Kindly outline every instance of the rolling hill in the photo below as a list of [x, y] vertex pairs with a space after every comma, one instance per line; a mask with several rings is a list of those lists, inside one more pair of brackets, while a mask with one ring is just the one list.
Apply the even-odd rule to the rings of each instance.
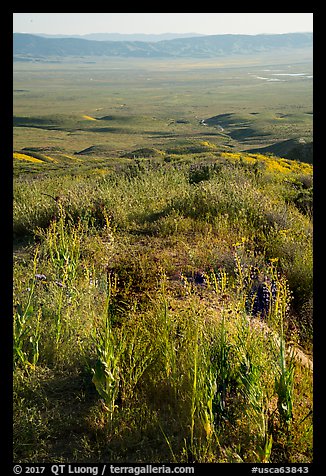
[[290, 139], [282, 141], [276, 143], [266, 147], [258, 148], [247, 150], [247, 152], [266, 154], [274, 154], [274, 155], [294, 160], [298, 160], [303, 162], [312, 163], [313, 161], [313, 141], [307, 143], [305, 140], [298, 138], [300, 139]]
[[13, 37], [13, 51], [15, 60], [24, 60], [32, 59], [45, 60], [53, 58], [61, 59], [65, 57], [75, 56], [85, 56], [120, 57], [185, 58], [189, 57], [204, 58], [222, 57], [229, 55], [243, 55], [282, 51], [289, 51], [302, 48], [312, 48], [313, 33], [298, 33], [263, 35], [235, 35], [231, 34], [219, 35], [212, 35], [200, 37], [182, 38], [154, 42], [134, 41], [99, 41], [76, 38], [46, 38], [35, 35], [16, 33]]

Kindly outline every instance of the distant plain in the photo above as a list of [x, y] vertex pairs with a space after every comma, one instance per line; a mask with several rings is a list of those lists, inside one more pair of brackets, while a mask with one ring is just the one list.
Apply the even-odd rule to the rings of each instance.
[[[312, 63], [308, 53], [305, 61], [305, 55], [276, 57], [272, 55], [244, 57], [221, 58], [205, 60], [183, 60], [109, 59], [92, 58], [89, 63], [86, 57], [82, 63], [38, 63], [20, 62], [14, 63], [14, 149], [48, 146], [72, 154], [87, 148], [100, 145], [110, 159], [143, 147], [152, 147], [165, 150], [172, 147], [192, 145], [200, 140], [208, 140], [218, 146], [243, 150], [267, 145], [290, 138], [301, 138], [312, 141]], [[222, 117], [211, 124], [204, 122], [219, 115], [232, 115], [226, 124]]]

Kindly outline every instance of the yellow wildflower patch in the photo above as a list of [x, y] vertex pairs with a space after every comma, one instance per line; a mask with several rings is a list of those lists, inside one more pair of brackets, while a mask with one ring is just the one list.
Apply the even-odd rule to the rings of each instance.
[[200, 144], [201, 146], [213, 149], [215, 149], [218, 147], [215, 144], [208, 141], [201, 141]]
[[279, 160], [272, 159], [268, 159], [266, 162], [267, 168], [270, 171], [275, 172], [286, 173], [286, 174], [291, 172], [292, 171], [288, 164], [284, 163], [283, 163]]
[[82, 115], [82, 119], [83, 118], [87, 120], [91, 120], [95, 121], [97, 120], [93, 117], [86, 115]]
[[258, 159], [257, 157], [249, 155], [245, 155], [247, 156], [244, 156], [244, 161], [245, 161], [252, 164], [256, 163]]
[[73, 156], [66, 154], [61, 154], [61, 157], [67, 158], [74, 161], [79, 161], [80, 163], [81, 159], [76, 157], [77, 156]]
[[241, 160], [244, 162], [250, 163], [252, 164], [258, 161], [265, 163], [267, 170], [274, 173], [281, 173], [285, 174], [294, 173], [312, 173], [313, 169], [311, 164], [306, 163], [288, 159], [277, 157], [266, 156], [262, 154], [257, 154], [235, 153], [224, 152], [221, 156], [225, 158], [234, 161]]
[[49, 156], [45, 155], [43, 155], [44, 158], [51, 161], [55, 163], [58, 163], [58, 160]]
[[96, 168], [92, 170], [93, 175], [94, 174], [102, 175], [106, 175], [111, 172], [107, 169]]
[[34, 157], [24, 154], [16, 152], [15, 153], [14, 151], [13, 156], [14, 159], [23, 160], [29, 161], [35, 163], [44, 163], [43, 161]]
[[240, 160], [241, 156], [243, 159], [243, 155], [239, 153], [233, 153], [225, 152], [220, 155], [223, 157], [229, 159]]

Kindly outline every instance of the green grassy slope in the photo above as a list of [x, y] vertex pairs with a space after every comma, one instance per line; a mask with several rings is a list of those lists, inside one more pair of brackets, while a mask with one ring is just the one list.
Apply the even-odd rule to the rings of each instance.
[[[311, 460], [311, 420], [307, 417], [312, 405], [310, 360], [312, 328], [311, 299], [312, 295], [311, 202], [311, 169], [310, 165], [252, 155], [226, 154], [215, 160], [198, 162], [188, 155], [168, 163], [141, 159], [114, 171], [97, 167], [90, 172], [32, 179], [20, 177], [15, 188], [14, 217], [16, 241], [21, 244], [14, 254], [15, 457], [17, 461], [146, 461], [209, 462], [237, 461], [307, 462]], [[273, 281], [277, 290], [264, 318], [256, 314], [255, 294], [264, 281], [269, 287]], [[284, 346], [289, 353], [284, 358], [284, 369], [278, 362]], [[285, 387], [276, 387], [289, 371]], [[297, 360], [291, 349], [301, 353]], [[70, 417], [62, 420], [62, 411]]]
[[[113, 65], [84, 66], [17, 65], [15, 71], [14, 138], [14, 309], [14, 462], [113, 462], [164, 463], [221, 462], [307, 463], [312, 461], [312, 333], [312, 253], [313, 168], [310, 163], [247, 151], [253, 145], [273, 143], [284, 137], [311, 137], [310, 80], [296, 78], [289, 84], [254, 82], [248, 73], [263, 66], [229, 66], [223, 69], [209, 63], [203, 77], [203, 64], [182, 63], [173, 72], [169, 63], [139, 63], [115, 71]], [[245, 126], [257, 133], [245, 142], [231, 133]], [[205, 126], [200, 121], [218, 117]], [[290, 119], [276, 117], [280, 113], [290, 115]]]

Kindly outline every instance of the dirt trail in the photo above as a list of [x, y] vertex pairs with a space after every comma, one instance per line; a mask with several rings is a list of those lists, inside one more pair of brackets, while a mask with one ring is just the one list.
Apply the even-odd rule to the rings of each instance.
[[[292, 354], [297, 363], [305, 367], [311, 371], [313, 371], [313, 362], [312, 358], [308, 355], [294, 343], [287, 343], [287, 353], [289, 356]], [[254, 327], [258, 327], [264, 331], [267, 335], [271, 335], [276, 343], [280, 345], [281, 341], [279, 335], [269, 327], [266, 323], [261, 321], [257, 319], [251, 319], [251, 323]]]

